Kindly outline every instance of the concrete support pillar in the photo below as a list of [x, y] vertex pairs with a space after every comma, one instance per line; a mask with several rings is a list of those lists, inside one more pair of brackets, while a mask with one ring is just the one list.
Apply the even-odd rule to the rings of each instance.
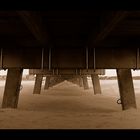
[[34, 87], [33, 94], [40, 94], [41, 90], [42, 83], [43, 77], [43, 76], [44, 75], [38, 74], [37, 73], [35, 83]]
[[83, 87], [83, 81], [82, 77], [79, 77], [79, 86], [82, 87]]
[[51, 77], [50, 76], [46, 76], [46, 78], [44, 87], [45, 91], [47, 89], [49, 89], [50, 79]]
[[22, 77], [23, 69], [17, 68], [15, 68], [11, 69], [13, 68], [9, 69], [8, 70], [6, 81], [4, 93], [2, 105], [2, 108], [17, 108], [19, 96], [20, 89]]
[[98, 74], [92, 74], [91, 77], [94, 91], [94, 94], [101, 94], [101, 89], [100, 82]]
[[74, 79], [74, 83], [79, 86], [80, 86], [79, 83], [79, 78], [75, 77]]
[[82, 79], [83, 77], [83, 85], [85, 90], [88, 89], [89, 89], [88, 81], [87, 76], [83, 76]]
[[58, 78], [59, 77], [52, 77], [51, 76], [50, 81], [49, 87], [53, 87], [55, 84]]
[[136, 103], [134, 90], [132, 77], [131, 70], [132, 69], [117, 69], [118, 84], [120, 93], [120, 97], [122, 106], [122, 109], [125, 110], [131, 108], [136, 108]]

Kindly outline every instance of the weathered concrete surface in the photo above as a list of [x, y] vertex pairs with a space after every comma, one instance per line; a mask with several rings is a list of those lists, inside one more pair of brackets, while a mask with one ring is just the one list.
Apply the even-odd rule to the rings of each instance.
[[119, 86], [120, 96], [122, 105], [122, 109], [124, 110], [132, 108], [136, 108], [136, 103], [134, 89], [133, 82], [132, 78], [131, 69], [117, 69], [118, 84]]
[[44, 75], [38, 74], [37, 73], [35, 83], [34, 87], [33, 94], [40, 94], [41, 90], [42, 83], [43, 77], [43, 76]]
[[8, 73], [7, 75], [5, 88], [4, 93], [2, 105], [2, 108], [17, 108], [19, 96], [20, 89], [22, 76], [23, 71], [24, 70], [19, 68], [15, 68], [13, 69], [8, 69]]
[[44, 87], [45, 91], [47, 89], [49, 89], [50, 79], [51, 77], [50, 76], [46, 76], [46, 78]]
[[83, 81], [82, 77], [79, 77], [79, 86], [82, 87], [83, 87]]
[[99, 77], [97, 74], [93, 74], [95, 75], [91, 75], [92, 82], [94, 91], [94, 94], [101, 94], [101, 87]]
[[87, 76], [83, 76], [82, 79], [83, 77], [83, 85], [85, 90], [89, 89], [88, 81]]

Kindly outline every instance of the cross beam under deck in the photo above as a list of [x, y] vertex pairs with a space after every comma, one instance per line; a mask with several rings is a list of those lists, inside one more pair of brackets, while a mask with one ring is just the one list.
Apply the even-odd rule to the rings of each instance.
[[0, 48], [1, 52], [0, 57], [0, 68], [14, 68], [35, 69], [88, 69], [109, 69], [124, 68], [139, 69], [140, 67], [140, 63], [139, 48], [125, 48], [127, 47], [122, 48], [112, 47], [100, 48], [92, 48], [88, 49], [88, 58], [86, 55], [87, 53], [86, 48], [52, 48], [51, 53], [51, 55], [49, 49], [50, 48], [26, 48], [22, 47], [24, 48]]

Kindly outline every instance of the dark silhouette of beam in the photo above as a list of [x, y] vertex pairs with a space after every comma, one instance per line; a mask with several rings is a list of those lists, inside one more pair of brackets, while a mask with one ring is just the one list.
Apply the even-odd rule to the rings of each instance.
[[41, 17], [39, 14], [40, 13], [36, 13], [31, 11], [17, 11], [17, 12], [25, 24], [34, 36], [42, 45], [46, 45], [48, 42], [48, 35], [43, 25]]
[[102, 20], [102, 24], [101, 22], [103, 28], [101, 28], [101, 32], [100, 30], [96, 35], [95, 38], [90, 37], [92, 38], [90, 39], [92, 39], [90, 44], [88, 45], [93, 46], [94, 46], [98, 44], [101, 40], [105, 39], [121, 21], [127, 16], [128, 12], [126, 11], [119, 11], [115, 12], [110, 18], [110, 14], [108, 19], [108, 15], [107, 17], [103, 22]]

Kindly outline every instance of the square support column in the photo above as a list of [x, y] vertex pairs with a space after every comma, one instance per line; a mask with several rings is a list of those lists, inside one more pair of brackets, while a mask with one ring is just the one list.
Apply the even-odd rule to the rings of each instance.
[[99, 77], [97, 74], [92, 74], [91, 77], [94, 91], [94, 94], [101, 94], [101, 89]]
[[122, 106], [122, 109], [125, 110], [131, 108], [136, 108], [136, 103], [134, 90], [132, 77], [131, 70], [132, 69], [117, 69], [118, 84], [120, 93], [120, 97]]
[[2, 105], [2, 108], [17, 108], [19, 96], [21, 83], [23, 70], [24, 69], [16, 68], [11, 69], [13, 68], [9, 69], [8, 70], [6, 81], [4, 93]]
[[55, 76], [51, 76], [50, 81], [49, 87], [53, 87], [58, 79], [59, 78]]
[[79, 86], [82, 87], [83, 87], [83, 82], [82, 77], [79, 77]]
[[42, 83], [43, 77], [43, 76], [44, 75], [38, 74], [37, 73], [35, 83], [34, 87], [33, 94], [40, 94], [41, 90]]
[[45, 85], [44, 86], [44, 90], [49, 89], [50, 79], [51, 77], [50, 76], [46, 76]]
[[88, 81], [87, 76], [83, 76], [82, 79], [83, 77], [83, 85], [85, 90], [89, 89]]

